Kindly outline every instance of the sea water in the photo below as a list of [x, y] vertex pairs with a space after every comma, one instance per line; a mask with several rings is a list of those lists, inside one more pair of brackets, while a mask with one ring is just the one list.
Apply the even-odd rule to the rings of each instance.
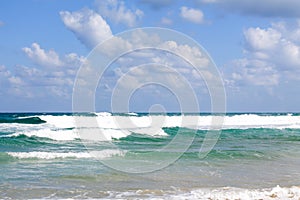
[[[69, 113], [2, 113], [0, 117], [0, 199], [7, 199], [67, 198], [76, 199], [88, 198], [119, 199], [226, 199], [300, 199], [300, 115], [293, 113], [266, 113], [262, 114], [240, 113], [225, 114], [222, 126], [218, 128], [219, 133], [215, 144], [205, 157], [199, 157], [199, 151], [211, 129], [212, 117], [223, 117], [215, 114], [181, 114], [176, 113], [168, 114], [128, 113], [124, 114], [96, 113], [73, 114]], [[82, 130], [87, 133], [96, 134], [95, 130], [101, 130], [102, 140], [82, 139]], [[76, 123], [76, 119], [83, 121], [96, 120], [97, 127], [89, 127]], [[155, 162], [167, 160], [174, 155], [181, 155], [165, 166], [156, 165]], [[183, 152], [182, 146], [187, 141], [192, 141]], [[149, 162], [153, 170], [143, 171]], [[139, 167], [131, 165], [131, 161], [139, 161]], [[132, 123], [116, 123], [128, 120]], [[164, 148], [173, 143], [172, 148]], [[114, 165], [109, 165], [107, 161], [112, 161]]]

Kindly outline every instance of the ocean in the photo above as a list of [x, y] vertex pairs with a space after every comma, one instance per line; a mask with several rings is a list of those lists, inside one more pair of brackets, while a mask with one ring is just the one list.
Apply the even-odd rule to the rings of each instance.
[[[224, 122], [222, 126], [215, 129], [211, 124], [213, 117], [223, 117], [217, 114], [182, 114], [178, 113], [162, 114], [135, 113], [115, 114], [102, 112], [98, 113], [73, 114], [69, 113], [0, 113], [0, 199], [83, 199], [87, 198], [98, 199], [295, 199], [300, 200], [300, 114], [294, 113], [231, 113], [224, 116]], [[98, 126], [91, 127], [89, 121], [95, 121]], [[196, 120], [197, 124], [188, 124]]]

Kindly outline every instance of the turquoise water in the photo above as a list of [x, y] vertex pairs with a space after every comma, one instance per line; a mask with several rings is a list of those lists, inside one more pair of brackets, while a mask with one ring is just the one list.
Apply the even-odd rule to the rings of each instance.
[[[192, 114], [188, 115], [174, 114], [155, 114], [139, 113], [119, 114], [101, 113], [79, 114], [74, 115], [66, 113], [12, 113], [10, 114], [0, 114], [0, 166], [1, 170], [0, 179], [0, 198], [10, 199], [23, 198], [104, 198], [108, 199], [117, 198], [124, 199], [133, 198], [206, 199], [210, 198], [223, 199], [230, 197], [245, 198], [250, 196], [265, 199], [272, 194], [284, 198], [292, 194], [294, 199], [299, 199], [300, 173], [300, 114], [273, 113], [257, 114], [240, 114], [234, 113], [226, 115], [217, 142], [205, 158], [199, 158], [199, 150], [210, 130], [211, 114]], [[92, 132], [96, 129], [102, 131], [104, 140], [86, 140], [81, 137], [80, 131]], [[97, 120], [98, 127], [88, 127], [76, 124], [73, 117], [78, 117], [85, 122], [92, 119]], [[197, 118], [199, 122], [192, 127], [181, 122], [184, 117], [190, 120]], [[126, 172], [149, 166], [149, 162], [153, 170], [147, 173], [140, 171], [133, 173]], [[180, 157], [162, 168], [159, 163], [180, 155]], [[121, 124], [116, 122], [130, 119], [133, 124]], [[183, 152], [182, 147], [186, 141], [192, 141]], [[170, 144], [174, 146], [160, 151]], [[158, 121], [162, 123], [152, 123]]]

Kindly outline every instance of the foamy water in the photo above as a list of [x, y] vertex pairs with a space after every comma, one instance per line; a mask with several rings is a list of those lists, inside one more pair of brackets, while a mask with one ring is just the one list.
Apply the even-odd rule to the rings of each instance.
[[[81, 199], [86, 198], [101, 199], [230, 199], [299, 199], [300, 171], [300, 114], [230, 114], [223, 117], [218, 115], [143, 114], [131, 113], [114, 115], [110, 113], [78, 114], [74, 115], [66, 114], [37, 114], [33, 116], [29, 114], [5, 114], [0, 125], [0, 196], [10, 199]], [[199, 152], [205, 139], [210, 129], [222, 130], [216, 136], [216, 143], [206, 157], [199, 157]], [[168, 165], [161, 167], [163, 163], [168, 161], [174, 155], [179, 156]], [[222, 126], [212, 125], [212, 121], [223, 121]], [[156, 169], [150, 173], [141, 173], [151, 168]], [[181, 147], [188, 143], [187, 150]], [[139, 169], [139, 173], [133, 173]]]
[[[88, 158], [94, 158], [103, 159], [108, 158], [114, 156], [124, 156], [125, 152], [123, 151], [124, 152], [117, 150], [103, 150], [101, 151], [95, 151], [91, 153], [89, 152], [41, 152], [7, 152], [7, 154], [13, 157], [20, 159], [43, 159], [48, 160], [52, 159], [69, 158], [75, 158], [79, 159]], [[97, 157], [93, 156], [97, 154]]]

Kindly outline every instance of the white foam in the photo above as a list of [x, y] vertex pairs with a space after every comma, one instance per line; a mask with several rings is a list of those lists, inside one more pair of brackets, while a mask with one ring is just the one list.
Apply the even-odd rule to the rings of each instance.
[[130, 131], [138, 134], [141, 134], [153, 136], [166, 136], [169, 134], [165, 133], [161, 128], [152, 127], [154, 128], [142, 128], [134, 129], [130, 129]]
[[128, 130], [111, 129], [110, 129], [99, 129], [101, 133], [106, 139], [106, 140], [119, 139], [127, 136], [131, 134]]
[[179, 189], [175, 189], [175, 191], [151, 190], [143, 190], [120, 192], [111, 192], [111, 198], [124, 199], [140, 199], [139, 196], [140, 196], [144, 199], [161, 200], [165, 199], [176, 200], [187, 200], [185, 199], [194, 200], [210, 200], [208, 199], [219, 200], [237, 199], [248, 200], [260, 199], [269, 200], [281, 200], [285, 199], [294, 200], [299, 200], [300, 196], [300, 187], [294, 186], [288, 188], [284, 187], [277, 186], [277, 187], [265, 189], [247, 189], [227, 187], [211, 189], [206, 188], [189, 191], [183, 191]]
[[129, 130], [111, 129], [84, 129], [80, 130], [80, 131], [75, 129], [71, 130], [52, 130], [48, 128], [37, 130], [32, 130], [14, 133], [9, 135], [4, 135], [0, 137], [18, 137], [16, 136], [24, 135], [28, 137], [34, 137], [32, 136], [43, 138], [47, 138], [58, 141], [69, 141], [77, 139], [89, 140], [98, 141], [110, 141], [113, 139], [119, 139], [127, 136], [129, 135], [133, 132]]
[[[214, 128], [213, 120], [218, 121], [222, 121], [223, 119], [222, 129], [237, 129], [260, 128], [274, 128], [278, 129], [291, 128], [300, 128], [300, 116], [285, 115], [279, 116], [264, 116], [252, 114], [246, 114], [242, 115], [224, 116], [226, 117], [218, 116], [194, 116], [190, 115], [182, 116], [144, 116], [146, 118], [136, 119], [140, 117], [130, 117], [132, 124], [136, 125], [139, 127], [182, 127], [195, 128], [205, 130]], [[120, 121], [118, 118], [116, 121]]]
[[[32, 125], [28, 126], [40, 127], [41, 130], [28, 131], [28, 129], [17, 132], [29, 136], [47, 137], [56, 140], [73, 140], [80, 137], [76, 134], [76, 130], [89, 129], [90, 131], [100, 129], [103, 136], [104, 140], [110, 140], [114, 138], [118, 139], [130, 135], [132, 132], [154, 136], [154, 135], [159, 135], [163, 136], [167, 134], [161, 129], [164, 127], [184, 127], [203, 130], [215, 129], [212, 124], [213, 117], [210, 115], [201, 116], [191, 115], [169, 116], [163, 115], [137, 116], [133, 115], [127, 116], [114, 116], [109, 113], [97, 113], [97, 116], [57, 116], [47, 115], [37, 116], [48, 123], [41, 125]], [[294, 116], [290, 114], [285, 115], [273, 116], [272, 115], [266, 116], [251, 114], [243, 114], [241, 115], [225, 116], [222, 127], [215, 127], [218, 129], [237, 129], [260, 128], [270, 128], [283, 129], [287, 128], [296, 129], [300, 128], [300, 116]], [[70, 128], [75, 127], [79, 129], [71, 130], [60, 130], [63, 128]], [[222, 121], [222, 116], [218, 116], [213, 118]]]
[[88, 152], [61, 152], [7, 152], [7, 154], [13, 157], [20, 159], [43, 159], [47, 160], [54, 159], [73, 158], [81, 159], [86, 158], [93, 158], [102, 159], [109, 158], [113, 156], [124, 156], [125, 152], [124, 151], [116, 150], [103, 150], [101, 151], [94, 151], [90, 153]]
[[111, 113], [107, 112], [100, 112], [98, 113], [94, 113], [98, 116], [105, 117], [113, 115]]
[[[97, 113], [97, 117], [88, 116], [38, 116], [43, 120], [47, 121], [47, 123], [59, 128], [82, 127], [96, 128], [117, 129], [151, 128], [164, 127], [198, 127], [198, 129], [208, 129], [212, 127], [212, 121], [213, 117], [208, 115], [204, 116], [189, 115], [173, 116], [154, 115], [150, 116], [113, 116], [109, 113]], [[243, 114], [241, 115], [225, 116], [224, 118], [223, 129], [242, 128], [244, 129], [249, 128], [300, 128], [300, 116], [294, 116], [289, 114], [285, 115], [275, 116], [270, 115], [268, 116], [264, 116], [253, 114]], [[214, 119], [222, 120], [222, 117], [214, 117]]]
[[138, 116], [138, 114], [133, 112], [129, 112], [128, 115], [134, 116]]
[[230, 116], [225, 118], [224, 125], [225, 127], [236, 128], [280, 128], [278, 129], [287, 128], [300, 128], [300, 116], [285, 115], [279, 116], [271, 116], [273, 115], [267, 116], [263, 116], [252, 114], [245, 114], [243, 115], [238, 115]]
[[48, 125], [51, 125], [57, 128], [71, 128], [75, 127], [74, 117], [72, 116], [66, 116], [68, 115], [60, 116], [46, 115], [42, 115], [37, 117], [41, 118], [39, 119], [46, 121]]
[[[232, 188], [228, 187], [215, 189], [204, 189], [194, 190], [190, 192], [180, 194], [172, 195], [163, 198], [180, 200], [181, 199], [197, 199], [201, 200], [214, 199], [222, 200], [233, 199], [238, 199], [249, 200], [256, 199], [273, 200], [286, 199], [295, 200], [299, 200], [300, 196], [300, 187], [295, 186], [288, 188], [278, 186], [273, 188], [267, 189], [248, 189]], [[155, 199], [161, 199], [159, 198], [152, 198]]]
[[37, 136], [35, 137], [48, 138], [54, 140], [62, 141], [73, 140], [80, 138], [76, 131], [72, 130], [57, 130], [45, 129], [41, 129], [39, 130], [34, 130], [26, 132], [20, 132], [12, 134], [9, 136], [14, 136], [25, 135], [28, 137]]

